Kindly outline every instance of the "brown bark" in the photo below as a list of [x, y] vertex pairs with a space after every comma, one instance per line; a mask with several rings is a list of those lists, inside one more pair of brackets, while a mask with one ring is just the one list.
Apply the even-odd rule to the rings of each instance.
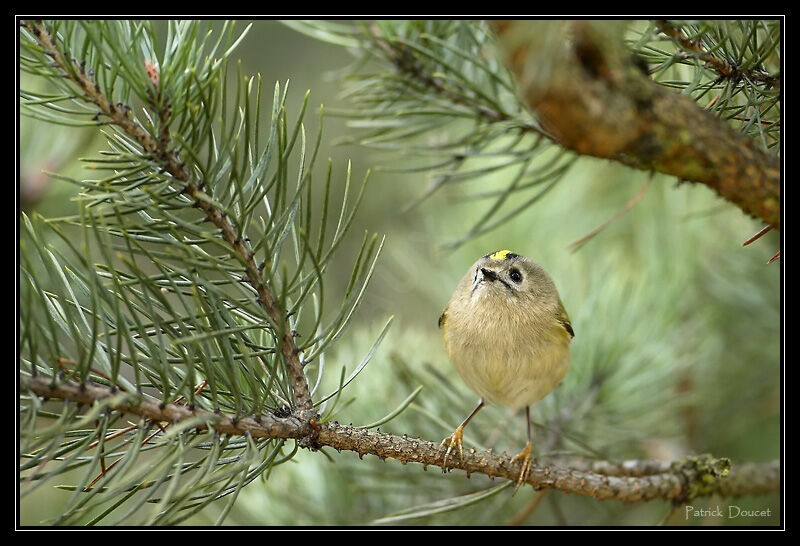
[[[581, 21], [561, 24], [560, 32], [550, 34], [560, 45], [544, 44], [540, 36], [558, 22], [507, 21], [493, 23], [505, 61], [518, 78], [525, 101], [543, 125], [560, 144], [581, 154], [610, 159], [638, 168], [673, 175], [685, 180], [705, 184], [752, 216], [760, 218], [775, 229], [780, 229], [780, 165], [777, 156], [764, 150], [751, 138], [735, 130], [724, 121], [697, 106], [690, 98], [657, 84], [642, 71], [620, 40], [622, 27], [608, 22]], [[570, 41], [563, 40], [563, 32], [570, 32]]]
[[[404, 464], [411, 462], [431, 466], [444, 467], [446, 448], [435, 442], [363, 429], [332, 422], [317, 424], [314, 420], [304, 421], [293, 416], [283, 418], [270, 414], [234, 419], [229, 416], [172, 404], [161, 404], [145, 396], [112, 391], [109, 387], [89, 383], [82, 385], [72, 382], [56, 383], [50, 378], [24, 376], [20, 377], [21, 393], [29, 391], [41, 397], [86, 404], [104, 401], [111, 410], [140, 415], [156, 422], [176, 423], [191, 418], [202, 418], [195, 428], [201, 430], [209, 428], [231, 435], [249, 435], [255, 438], [290, 438], [315, 449], [326, 447], [397, 460]], [[628, 461], [621, 463], [575, 459], [557, 459], [534, 462], [525, 481], [537, 489], [551, 488], [599, 499], [613, 499], [625, 502], [660, 499], [684, 502], [696, 497], [717, 494], [728, 496], [765, 493], [777, 490], [780, 484], [780, 467], [778, 462], [744, 464], [731, 468], [727, 459], [714, 459], [708, 456], [696, 456], [673, 462], [649, 461]], [[517, 480], [521, 463], [504, 453], [466, 449], [463, 458], [450, 456], [447, 468], [464, 470], [467, 474], [477, 473], [500, 479]]]

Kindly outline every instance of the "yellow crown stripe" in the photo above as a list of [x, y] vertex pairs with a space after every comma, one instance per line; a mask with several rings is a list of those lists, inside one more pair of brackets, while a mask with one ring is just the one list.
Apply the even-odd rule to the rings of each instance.
[[513, 252], [510, 250], [504, 249], [506, 250], [500, 250], [495, 252], [488, 257], [491, 259], [497, 261], [501, 261], [505, 259], [506, 259], [507, 255]]

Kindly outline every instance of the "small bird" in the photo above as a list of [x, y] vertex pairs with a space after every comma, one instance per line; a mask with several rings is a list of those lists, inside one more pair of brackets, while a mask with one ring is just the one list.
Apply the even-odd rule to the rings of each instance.
[[443, 469], [447, 469], [447, 460], [455, 448], [463, 459], [463, 429], [485, 404], [494, 403], [516, 410], [525, 407], [528, 441], [523, 451], [513, 457], [512, 462], [521, 461], [521, 471], [516, 484], [517, 488], [527, 479], [532, 462], [530, 406], [545, 397], [563, 380], [568, 368], [570, 357], [569, 345], [575, 334], [553, 281], [538, 263], [508, 250], [500, 250], [484, 256], [471, 266], [459, 283], [439, 320], [439, 325], [443, 330], [445, 347], [452, 364], [467, 385], [480, 396], [480, 401], [472, 412], [441, 445], [447, 445]]

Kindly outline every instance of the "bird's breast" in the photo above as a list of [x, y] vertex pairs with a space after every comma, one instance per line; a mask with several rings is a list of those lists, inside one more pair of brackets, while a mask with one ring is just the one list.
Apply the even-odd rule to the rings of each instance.
[[448, 313], [447, 327], [445, 331], [445, 345], [452, 364], [468, 386], [481, 396], [491, 402], [515, 409], [533, 404], [546, 396], [560, 383], [566, 373], [569, 361], [569, 339], [559, 330], [555, 321], [548, 327], [541, 327], [550, 323], [519, 314], [483, 312], [471, 313], [467, 316], [461, 315], [455, 310]]

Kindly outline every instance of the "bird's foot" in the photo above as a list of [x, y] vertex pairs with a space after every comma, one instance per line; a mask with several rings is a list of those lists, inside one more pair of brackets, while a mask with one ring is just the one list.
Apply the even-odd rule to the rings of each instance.
[[528, 442], [522, 451], [511, 459], [512, 464], [517, 461], [521, 461], [521, 466], [520, 473], [516, 481], [516, 484], [514, 490], [514, 494], [518, 490], [522, 483], [525, 482], [530, 472], [532, 464], [532, 450], [530, 442]]
[[462, 445], [463, 433], [463, 426], [458, 426], [452, 434], [441, 442], [440, 447], [446, 444], [448, 445], [443, 462], [443, 473], [447, 471], [447, 463], [451, 453], [456, 447], [462, 460], [463, 460], [463, 449]]

